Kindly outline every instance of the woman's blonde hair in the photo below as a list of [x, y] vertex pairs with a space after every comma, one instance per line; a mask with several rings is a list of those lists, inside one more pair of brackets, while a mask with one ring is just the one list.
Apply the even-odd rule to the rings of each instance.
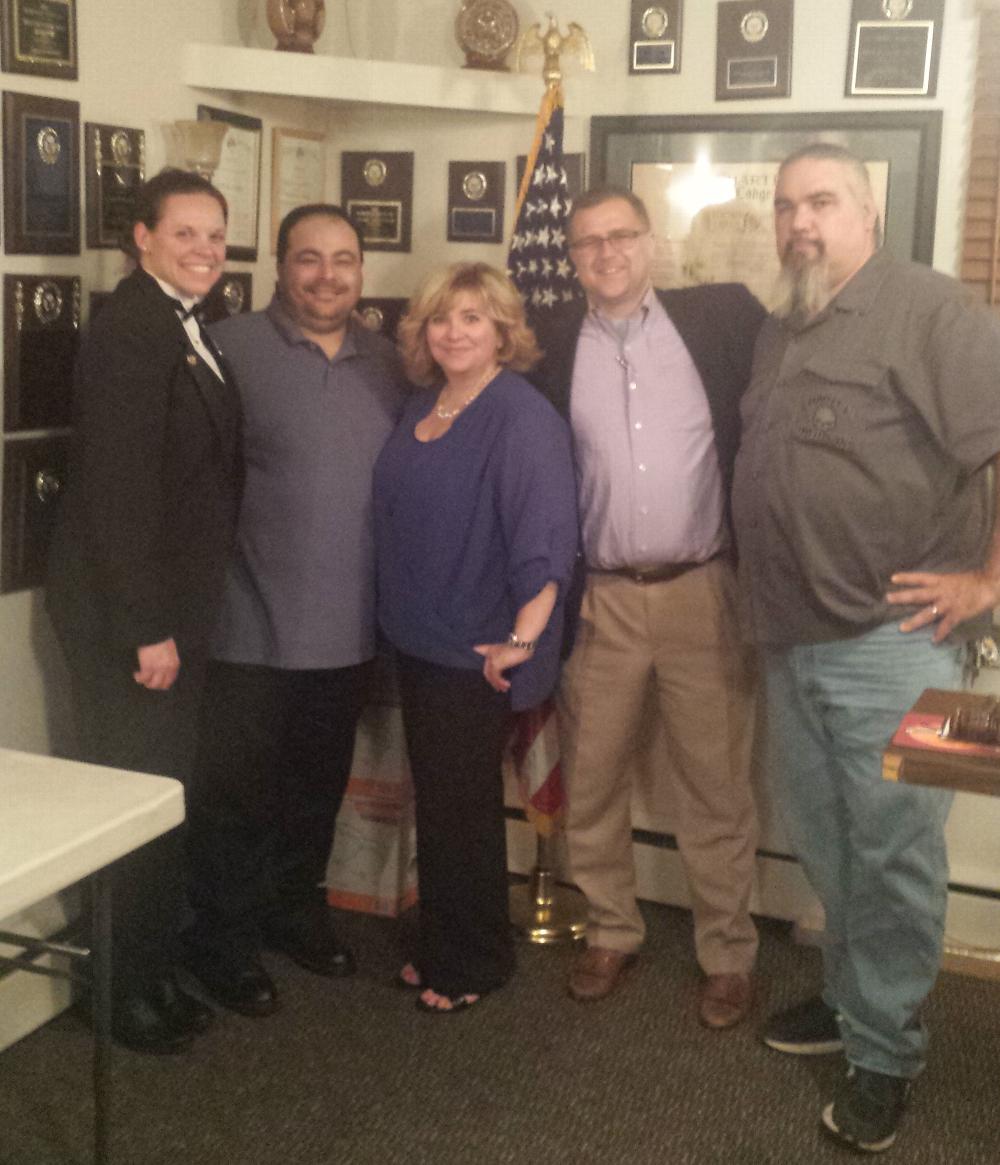
[[459, 293], [470, 292], [481, 299], [484, 311], [497, 328], [501, 342], [497, 355], [498, 362], [517, 371], [526, 371], [541, 358], [534, 334], [527, 324], [520, 295], [507, 275], [485, 263], [456, 263], [429, 275], [412, 298], [398, 329], [399, 346], [407, 374], [414, 383], [425, 386], [432, 384], [442, 373], [431, 355], [426, 338], [427, 324], [430, 318], [448, 311]]

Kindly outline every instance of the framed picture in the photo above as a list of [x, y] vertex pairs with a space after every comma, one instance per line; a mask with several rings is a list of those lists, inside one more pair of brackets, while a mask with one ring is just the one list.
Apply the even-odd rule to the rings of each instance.
[[928, 263], [932, 260], [942, 115], [940, 111], [877, 113], [664, 117], [594, 117], [590, 128], [593, 182], [632, 188], [647, 203], [656, 239], [653, 280], [658, 288], [735, 280], [746, 284], [765, 305], [773, 302], [773, 282], [778, 270], [773, 224], [773, 194], [778, 165], [791, 151], [814, 140], [832, 141], [849, 149], [866, 162], [884, 226], [885, 244], [896, 257]]
[[79, 106], [77, 102], [21, 93], [3, 92], [4, 249], [9, 254], [80, 254]]
[[221, 160], [212, 180], [226, 198], [229, 210], [227, 236], [227, 258], [231, 260], [256, 261], [258, 257], [258, 239], [262, 128], [261, 119], [199, 104], [197, 111], [199, 120], [223, 121], [229, 128], [223, 142]]
[[295, 207], [325, 201], [326, 177], [325, 134], [295, 129], [273, 128], [272, 135], [271, 213], [271, 253], [275, 253], [279, 226], [285, 215]]
[[77, 25], [76, 0], [2, 0], [2, 21], [0, 25], [0, 59], [4, 71], [70, 80], [78, 79]]

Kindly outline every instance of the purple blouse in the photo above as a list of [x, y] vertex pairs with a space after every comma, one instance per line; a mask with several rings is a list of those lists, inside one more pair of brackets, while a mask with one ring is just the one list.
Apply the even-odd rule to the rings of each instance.
[[375, 465], [374, 484], [379, 623], [390, 642], [402, 652], [440, 665], [480, 670], [484, 661], [472, 650], [475, 644], [503, 642], [513, 628], [516, 612], [551, 580], [560, 586], [556, 607], [531, 659], [508, 672], [514, 711], [535, 706], [549, 695], [557, 679], [565, 591], [570, 578], [578, 541], [576, 490], [568, 427], [546, 400], [518, 374], [504, 369], [438, 440], [424, 443], [414, 437], [414, 428], [432, 409], [436, 391], [416, 391]]

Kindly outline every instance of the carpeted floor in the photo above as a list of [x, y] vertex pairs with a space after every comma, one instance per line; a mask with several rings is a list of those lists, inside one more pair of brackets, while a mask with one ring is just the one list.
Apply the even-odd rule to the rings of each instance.
[[[766, 1011], [796, 1001], [816, 988], [817, 952], [794, 946], [785, 925], [764, 922], [760, 963], [761, 995], [754, 1021], [726, 1034], [703, 1031], [694, 1020], [695, 973], [686, 911], [648, 905], [649, 939], [639, 966], [624, 992], [600, 1004], [580, 1005], [565, 996], [564, 980], [572, 953], [568, 948], [523, 947], [518, 974], [507, 988], [458, 1016], [436, 1017], [415, 1012], [412, 996], [390, 985], [400, 959], [400, 924], [361, 916], [343, 915], [342, 932], [354, 946], [362, 969], [354, 980], [325, 982], [276, 957], [268, 963], [282, 990], [283, 1010], [266, 1021], [221, 1014], [215, 1027], [187, 1057], [153, 1058], [117, 1051], [114, 1165], [719, 1165], [809, 1165], [853, 1159], [818, 1132], [818, 1114], [843, 1068], [838, 1056], [807, 1060], [778, 1055], [760, 1044], [755, 1030]], [[1000, 1062], [1000, 984], [944, 975], [928, 1006], [933, 1038], [931, 1065], [919, 1082], [899, 1141], [887, 1157], [898, 1165], [996, 1165], [1000, 1160], [997, 1066]], [[74, 1016], [63, 1016], [0, 1055], [0, 1165], [87, 1165], [91, 1120], [89, 1035]]]

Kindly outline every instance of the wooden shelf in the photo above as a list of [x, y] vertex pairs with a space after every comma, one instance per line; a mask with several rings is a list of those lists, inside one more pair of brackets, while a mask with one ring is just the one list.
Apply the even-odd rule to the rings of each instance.
[[544, 91], [541, 76], [448, 68], [407, 63], [279, 52], [270, 50], [190, 43], [183, 48], [182, 76], [186, 85], [199, 89], [279, 95], [347, 103], [413, 107], [536, 116]]

